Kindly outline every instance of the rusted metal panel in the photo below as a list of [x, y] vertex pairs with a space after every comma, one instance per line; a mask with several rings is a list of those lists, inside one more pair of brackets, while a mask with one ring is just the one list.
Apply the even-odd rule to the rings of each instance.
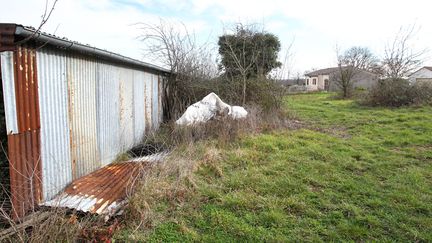
[[163, 79], [159, 74], [158, 79], [158, 113], [159, 123], [163, 122], [163, 99], [164, 95], [163, 88]]
[[158, 129], [159, 121], [159, 93], [158, 76], [153, 74], [152, 75], [152, 126], [153, 124], [152, 129], [154, 130]]
[[120, 113], [119, 102], [120, 92], [120, 73], [117, 67], [104, 63], [100, 63], [98, 68], [97, 85], [98, 86], [97, 90], [99, 93], [97, 96], [97, 119], [99, 156], [99, 157], [103, 166], [108, 164], [115, 160], [118, 154], [122, 152], [120, 142]]
[[148, 73], [145, 73], [144, 79], [145, 81], [145, 98], [144, 96], [145, 104], [145, 119], [146, 129], [146, 133], [150, 133], [152, 129], [152, 92], [152, 75]]
[[40, 128], [39, 107], [38, 97], [37, 74], [35, 50], [28, 48], [19, 46], [14, 53], [14, 66], [15, 74], [14, 78], [15, 82], [15, 91], [18, 127], [18, 132], [21, 132], [38, 129]]
[[134, 103], [133, 105], [134, 97], [134, 91], [133, 70], [129, 70], [124, 68], [120, 68], [120, 136], [122, 148], [124, 150], [131, 148], [134, 144], [135, 137], [134, 130]]
[[15, 36], [16, 24], [0, 24], [0, 52], [5, 51], [11, 51], [15, 50], [15, 43], [14, 45]]
[[42, 196], [41, 166], [40, 159], [40, 142], [39, 140], [40, 134], [38, 130], [32, 130], [21, 133], [8, 135], [8, 150], [10, 173], [11, 195], [13, 210], [13, 214], [14, 218], [19, 218], [25, 215], [29, 211], [33, 209], [35, 205], [41, 202]]
[[111, 164], [100, 169], [75, 181], [65, 189], [64, 193], [60, 195], [52, 200], [43, 203], [42, 205], [49, 206], [73, 208], [81, 211], [107, 215], [112, 215], [116, 213], [119, 208], [124, 202], [126, 198], [128, 190], [132, 189], [134, 183], [139, 172], [149, 166], [148, 162], [143, 162], [127, 162]]
[[6, 129], [8, 134], [17, 134], [18, 132], [17, 110], [16, 107], [15, 86], [14, 73], [14, 65], [13, 52], [4, 52], [0, 53], [1, 71], [2, 78], [4, 106], [5, 111], [6, 125]]
[[142, 142], [142, 140], [145, 134], [145, 97], [144, 99], [145, 91], [145, 83], [144, 76], [145, 76], [143, 72], [135, 71], [134, 74], [134, 102], [133, 100], [134, 106], [134, 126], [135, 144]]
[[68, 56], [67, 62], [68, 95], [69, 103], [69, 112], [71, 143], [71, 151], [72, 173], [73, 179], [79, 178], [101, 167], [101, 164], [98, 155], [96, 117], [96, 62], [89, 59], [78, 56]]
[[39, 96], [41, 128], [41, 156], [42, 166], [43, 196], [44, 200], [49, 200], [66, 187], [72, 180], [72, 171], [70, 147], [70, 141], [68, 105], [68, 90], [66, 73], [67, 63], [67, 58], [63, 51], [44, 49], [37, 52], [36, 58], [38, 65]]
[[[11, 117], [7, 121], [7, 127], [12, 127], [16, 126], [17, 130], [8, 135], [8, 149], [11, 192], [13, 211], [13, 216], [16, 218], [21, 217], [35, 205], [41, 201], [42, 197], [42, 191], [40, 157], [40, 125], [38, 94], [37, 67], [34, 49], [18, 46], [13, 54], [13, 79], [8, 75], [6, 82], [9, 87], [5, 92], [11, 92], [5, 95], [8, 97], [7, 102], [11, 102], [10, 97], [15, 97], [15, 112], [8, 113], [7, 116], [16, 116], [15, 119]], [[10, 65], [8, 68], [10, 73]]]

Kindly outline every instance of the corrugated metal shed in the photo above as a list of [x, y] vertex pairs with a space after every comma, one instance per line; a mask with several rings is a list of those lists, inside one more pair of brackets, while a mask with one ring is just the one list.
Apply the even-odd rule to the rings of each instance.
[[[121, 153], [142, 141], [146, 133], [158, 128], [161, 118], [161, 94], [160, 90], [162, 78], [168, 72], [164, 69], [106, 51], [42, 33], [34, 33], [34, 29], [12, 24], [0, 24], [0, 37], [7, 36], [4, 40], [0, 38], [0, 56], [7, 128], [10, 143], [9, 148], [12, 193], [16, 216], [21, 217], [35, 205], [52, 199], [74, 180], [82, 177], [112, 162]], [[35, 37], [23, 45], [17, 42], [31, 35]], [[10, 35], [14, 36], [12, 43]]]

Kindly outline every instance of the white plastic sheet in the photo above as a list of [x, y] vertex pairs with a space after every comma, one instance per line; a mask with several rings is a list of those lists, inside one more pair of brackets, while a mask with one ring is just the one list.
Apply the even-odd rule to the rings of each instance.
[[234, 119], [241, 119], [247, 117], [248, 113], [243, 107], [239, 106], [232, 106], [225, 103], [214, 93], [212, 92], [201, 100], [188, 107], [184, 114], [176, 121], [176, 125], [191, 125], [206, 122], [218, 115], [226, 115]]

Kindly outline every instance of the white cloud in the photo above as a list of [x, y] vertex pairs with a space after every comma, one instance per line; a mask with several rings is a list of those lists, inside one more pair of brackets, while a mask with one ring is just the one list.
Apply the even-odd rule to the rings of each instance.
[[[238, 21], [264, 22], [269, 31], [278, 35], [285, 49], [295, 37], [294, 49], [295, 55], [294, 70], [301, 70], [332, 65], [334, 61], [334, 47], [337, 43], [342, 49], [355, 45], [368, 46], [379, 54], [388, 40], [397, 32], [400, 26], [416, 23], [421, 28], [417, 35], [416, 47], [426, 47], [432, 43], [432, 36], [429, 32], [432, 28], [432, 15], [429, 10], [431, 6], [428, 1], [416, 0], [407, 1], [371, 0], [356, 1], [328, 0], [304, 0], [300, 1], [274, 0], [260, 1], [235, 0], [194, 0], [184, 1], [164, 0], [160, 1], [150, 0], [128, 0], [134, 4], [116, 4], [111, 0], [86, 1], [82, 0], [60, 0], [50, 20], [43, 30], [52, 33], [56, 30], [57, 35], [126, 55], [141, 60], [142, 43], [135, 39], [140, 32], [131, 23], [142, 22], [159, 22], [158, 12], [162, 12], [174, 21], [183, 21], [188, 28], [198, 34], [213, 32], [214, 43], [218, 34], [222, 33], [222, 24]], [[0, 22], [12, 22], [35, 26], [39, 24], [46, 0], [0, 0]]]
[[[338, 43], [343, 49], [355, 45], [368, 46], [380, 54], [384, 46], [389, 39], [394, 36], [400, 27], [415, 24], [422, 27], [417, 34], [417, 45], [424, 47], [432, 43], [432, 37], [428, 31], [432, 28], [432, 15], [430, 11], [431, 4], [427, 1], [420, 0], [402, 1], [386, 0], [382, 1], [370, 0], [356, 1], [328, 0], [324, 1], [318, 0], [286, 1], [282, 0], [254, 1], [241, 0], [237, 1], [223, 0], [216, 1], [206, 0], [192, 0], [195, 12], [204, 14], [208, 9], [217, 7], [222, 9], [219, 19], [225, 21], [229, 20], [234, 21], [242, 20], [259, 22], [268, 20], [267, 27], [271, 30], [280, 30], [275, 33], [282, 36], [282, 40], [289, 39], [287, 33], [292, 33], [296, 38], [297, 58], [300, 68], [304, 68], [315, 66], [320, 67], [331, 64], [334, 58], [334, 46]], [[284, 28], [280, 19], [272, 20], [281, 16], [303, 24], [303, 30]]]

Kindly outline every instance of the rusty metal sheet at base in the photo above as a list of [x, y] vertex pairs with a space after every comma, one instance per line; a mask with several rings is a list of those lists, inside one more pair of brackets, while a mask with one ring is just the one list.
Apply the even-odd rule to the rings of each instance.
[[148, 167], [150, 163], [146, 162], [139, 163], [133, 162], [123, 162], [108, 165], [90, 174], [80, 178], [74, 181], [66, 188], [64, 192], [52, 200], [42, 203], [43, 206], [72, 208], [81, 211], [111, 216], [115, 214], [124, 203], [128, 190], [132, 189], [135, 181], [140, 171]]
[[36, 205], [41, 201], [42, 190], [41, 189], [41, 176], [40, 153], [40, 139], [39, 130], [34, 130], [16, 134], [12, 134], [8, 135], [8, 149], [9, 163], [12, 203], [14, 211], [12, 216], [16, 219], [22, 217]]

